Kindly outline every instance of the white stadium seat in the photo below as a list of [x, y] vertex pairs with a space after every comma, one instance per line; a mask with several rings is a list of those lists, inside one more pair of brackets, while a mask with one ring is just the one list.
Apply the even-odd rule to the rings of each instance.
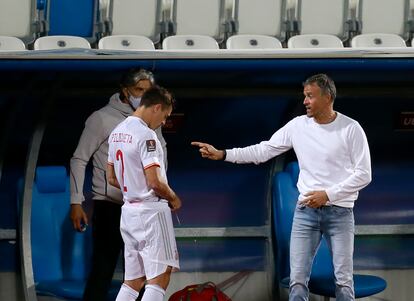
[[175, 33], [178, 35], [203, 35], [212, 37], [218, 40], [222, 40], [224, 32], [224, 8], [225, 0], [174, 0], [173, 5], [173, 15], [172, 19], [175, 27]]
[[30, 42], [34, 39], [35, 31], [34, 33], [35, 27], [33, 23], [36, 9], [35, 5], [36, 1], [30, 0], [0, 0], [0, 35], [5, 36], [12, 36], [17, 37], [22, 39], [26, 42]]
[[6, 36], [0, 36], [0, 52], [3, 51], [19, 51], [26, 50], [25, 43], [24, 45], [23, 41], [18, 38], [14, 37]]
[[256, 34], [272, 36], [280, 38], [282, 37], [282, 24], [285, 19], [285, 1], [281, 0], [235, 0], [234, 7], [233, 17], [236, 21], [238, 25], [237, 34]]
[[49, 36], [41, 37], [36, 40], [34, 44], [34, 50], [45, 50], [62, 49], [77, 48], [81, 48], [90, 49], [91, 47], [89, 43], [85, 38], [73, 36], [65, 36]]
[[109, 4], [108, 10], [104, 8], [107, 13], [105, 18], [107, 24], [110, 24], [110, 35], [136, 35], [148, 37], [154, 42], [158, 42], [160, 38], [160, 26], [162, 18], [162, 0], [123, 0], [119, 1], [113, 0], [108, 0]]
[[343, 44], [341, 40], [337, 36], [333, 35], [321, 34], [305, 34], [303, 35], [298, 35], [291, 37], [288, 41], [288, 48], [343, 48]]
[[204, 49], [202, 50], [213, 49], [219, 49], [217, 41], [213, 38], [208, 36], [196, 35], [176, 35], [174, 36], [170, 36], [164, 39], [162, 44], [162, 48], [166, 50], [199, 50]]
[[228, 38], [226, 42], [226, 48], [229, 49], [275, 49], [282, 48], [282, 44], [277, 38], [269, 36], [261, 35], [235, 35]]
[[155, 48], [153, 42], [148, 38], [143, 36], [129, 35], [115, 35], [111, 36], [104, 37], [99, 40], [98, 47], [99, 49], [118, 50], [154, 50]]
[[355, 48], [374, 47], [406, 47], [406, 43], [402, 37], [396, 34], [378, 34], [375, 33], [371, 34], [363, 34], [355, 36], [351, 41], [351, 47]]
[[345, 24], [347, 19], [348, 5], [348, 0], [298, 0], [298, 17], [300, 21], [300, 34], [327, 34], [334, 35], [340, 38], [345, 38]]
[[408, 20], [409, 0], [359, 0], [358, 15], [362, 25], [361, 32], [362, 34], [371, 33], [383, 33], [396, 34], [405, 37], [406, 33], [405, 27]]

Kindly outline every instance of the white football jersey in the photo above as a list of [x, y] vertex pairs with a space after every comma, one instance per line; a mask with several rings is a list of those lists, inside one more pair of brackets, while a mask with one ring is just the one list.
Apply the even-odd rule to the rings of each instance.
[[123, 121], [113, 130], [108, 139], [109, 144], [108, 159], [108, 163], [114, 166], [116, 177], [120, 185], [124, 201], [134, 202], [137, 201], [159, 201], [160, 199], [153, 190], [148, 187], [145, 175], [144, 170], [155, 165], [160, 168], [160, 173], [163, 178], [167, 182], [165, 167], [163, 160], [164, 157], [163, 150], [155, 132], [140, 118], [135, 116], [130, 116]]

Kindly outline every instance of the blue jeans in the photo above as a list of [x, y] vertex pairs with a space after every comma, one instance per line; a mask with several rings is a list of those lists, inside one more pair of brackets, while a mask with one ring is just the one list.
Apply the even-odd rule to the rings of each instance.
[[354, 294], [353, 275], [354, 224], [353, 209], [336, 206], [325, 206], [317, 209], [299, 205], [297, 205], [294, 216], [291, 235], [290, 250], [290, 287], [289, 300], [292, 301], [300, 300], [307, 301], [309, 297], [309, 291], [307, 286], [310, 278], [312, 264], [323, 234], [330, 249], [333, 261], [336, 289], [336, 301], [343, 301], [355, 300]]

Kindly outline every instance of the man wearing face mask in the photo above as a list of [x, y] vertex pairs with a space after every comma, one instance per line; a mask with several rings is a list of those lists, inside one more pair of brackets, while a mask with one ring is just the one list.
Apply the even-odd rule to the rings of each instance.
[[[70, 162], [71, 218], [74, 229], [80, 232], [84, 231], [88, 223], [88, 218], [81, 204], [85, 199], [83, 192], [86, 166], [92, 157], [93, 172], [92, 177], [92, 190], [94, 206], [92, 221], [93, 245], [92, 266], [83, 296], [83, 301], [103, 301], [107, 299], [107, 295], [120, 252], [123, 248], [123, 242], [120, 232], [120, 223], [121, 207], [123, 203], [122, 194], [120, 190], [108, 184], [106, 178], [106, 167], [108, 152], [108, 138], [113, 129], [128, 116], [132, 114], [139, 105], [142, 94], [154, 85], [154, 77], [151, 72], [141, 69], [132, 69], [123, 75], [120, 84], [120, 91], [112, 96], [108, 104], [90, 115], [86, 122], [77, 147]], [[161, 132], [161, 128], [154, 130], [164, 150], [165, 163], [166, 161], [166, 144]]]

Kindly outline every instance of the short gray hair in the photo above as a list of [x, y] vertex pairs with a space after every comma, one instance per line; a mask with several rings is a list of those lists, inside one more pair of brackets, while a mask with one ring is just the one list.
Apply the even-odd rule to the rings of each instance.
[[334, 82], [328, 75], [324, 74], [316, 74], [306, 79], [306, 80], [303, 84], [303, 86], [314, 84], [315, 84], [320, 88], [322, 93], [326, 95], [328, 93], [331, 97], [333, 103], [337, 95], [335, 83]]
[[123, 87], [131, 87], [136, 85], [139, 81], [144, 80], [148, 80], [151, 82], [152, 86], [155, 82], [153, 73], [147, 70], [143, 69], [131, 69], [125, 73], [122, 77], [120, 82], [120, 86]]

